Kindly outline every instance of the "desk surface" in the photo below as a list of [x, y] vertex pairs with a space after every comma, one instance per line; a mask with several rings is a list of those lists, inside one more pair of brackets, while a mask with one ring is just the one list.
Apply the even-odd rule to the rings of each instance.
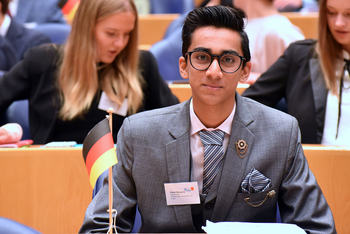
[[[85, 211], [92, 198], [92, 192], [82, 155], [81, 148], [32, 148], [19, 149], [0, 149], [0, 216], [15, 220], [31, 227], [43, 233], [77, 233], [83, 220]], [[348, 168], [350, 164], [350, 147], [324, 147], [317, 145], [303, 145], [304, 151], [310, 166], [332, 210], [335, 220], [338, 233], [350, 233], [350, 222], [348, 222], [350, 215], [350, 172]]]
[[31, 227], [43, 233], [78, 233], [83, 220], [85, 211], [92, 198], [92, 189], [89, 183], [88, 176], [80, 148], [24, 148], [20, 149], [0, 149], [0, 216], [12, 219]]

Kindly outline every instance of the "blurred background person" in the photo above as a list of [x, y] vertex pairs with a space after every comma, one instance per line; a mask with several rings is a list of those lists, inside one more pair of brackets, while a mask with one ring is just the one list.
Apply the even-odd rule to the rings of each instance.
[[115, 140], [119, 129], [125, 117], [138, 112], [166, 106], [178, 103], [177, 99], [172, 93], [159, 74], [156, 61], [149, 51], [138, 51], [138, 17], [136, 8], [132, 0], [83, 0], [80, 4], [73, 20], [72, 30], [67, 42], [63, 47], [53, 44], [46, 45], [32, 49], [26, 53], [24, 60], [20, 62], [0, 79], [0, 112], [5, 110], [14, 100], [29, 99], [29, 120], [31, 136], [35, 144], [42, 144], [53, 141], [75, 141], [81, 144], [89, 131], [100, 121], [105, 118], [106, 111], [109, 107], [113, 107], [115, 112], [113, 119], [113, 134]]
[[18, 60], [10, 44], [1, 36], [0, 37], [0, 77], [13, 66], [15, 65]]
[[318, 1], [319, 0], [275, 0], [274, 2], [274, 6], [281, 12], [291, 12], [295, 11], [306, 12], [316, 12], [319, 10]]
[[55, 23], [66, 24], [66, 21], [60, 8], [58, 5], [60, 0], [11, 0], [9, 7], [9, 11], [12, 17], [19, 23], [24, 25], [29, 28], [35, 28], [38, 24], [51, 23]]
[[251, 52], [252, 72], [258, 74], [250, 76], [248, 83], [254, 83], [256, 78], [262, 73], [266, 71], [284, 52], [291, 42], [304, 39], [305, 38], [301, 30], [290, 22], [287, 17], [281, 15], [273, 5], [274, 0], [234, 0], [233, 3], [234, 7], [242, 10], [247, 14], [246, 22], [246, 26], [245, 30], [249, 37], [249, 43]]
[[308, 40], [292, 43], [285, 52], [271, 68], [259, 77], [257, 81], [244, 92], [243, 96], [249, 97], [262, 103], [269, 106], [275, 106], [278, 101], [282, 98], [286, 99], [288, 113], [296, 117], [300, 126], [302, 137], [302, 143], [318, 143], [329, 145], [350, 145], [349, 136], [350, 138], [350, 88], [349, 71], [350, 64], [349, 60], [350, 46], [350, 17], [348, 16], [350, 11], [350, 0], [320, 0], [320, 12], [319, 17], [318, 40]]
[[18, 60], [23, 59], [23, 55], [29, 48], [43, 44], [52, 42], [46, 35], [39, 32], [26, 28], [19, 23], [14, 19], [13, 19], [7, 14], [8, 8], [9, 0], [0, 0], [0, 36], [6, 39], [11, 46]]
[[[10, 44], [1, 36], [0, 37], [0, 77], [4, 75], [5, 72], [9, 70], [16, 64], [18, 60]], [[7, 122], [7, 121], [6, 117], [4, 113], [0, 113], [0, 125]]]

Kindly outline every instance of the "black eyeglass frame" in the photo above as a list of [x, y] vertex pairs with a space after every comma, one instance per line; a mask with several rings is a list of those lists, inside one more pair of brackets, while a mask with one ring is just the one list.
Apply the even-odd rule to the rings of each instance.
[[[195, 69], [200, 71], [204, 71], [208, 69], [211, 65], [214, 59], [214, 57], [218, 58], [218, 63], [221, 70], [226, 73], [234, 73], [239, 70], [239, 69], [246, 60], [245, 57], [239, 55], [234, 53], [224, 53], [220, 55], [212, 54], [211, 55], [208, 51], [200, 50], [194, 50], [186, 53], [185, 56], [189, 55], [189, 58], [191, 66]], [[220, 60], [222, 56], [229, 55], [227, 54], [238, 56], [240, 59], [240, 63], [238, 67], [235, 71], [231, 72], [228, 72], [222, 69], [221, 65]], [[203, 69], [199, 69], [195, 67], [192, 63], [191, 58], [192, 53], [196, 52], [203, 52], [211, 56], [211, 61], [208, 66], [207, 68]]]

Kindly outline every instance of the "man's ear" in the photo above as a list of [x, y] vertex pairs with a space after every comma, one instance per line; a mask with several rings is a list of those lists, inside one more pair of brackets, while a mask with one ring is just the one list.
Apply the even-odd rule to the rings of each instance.
[[246, 62], [245, 66], [242, 70], [241, 76], [239, 80], [240, 83], [245, 83], [247, 80], [249, 76], [251, 71], [251, 67], [252, 65], [250, 61], [248, 62]]
[[181, 78], [188, 79], [189, 77], [187, 67], [188, 65], [185, 57], [181, 56], [179, 59], [179, 67], [180, 75], [183, 77]]

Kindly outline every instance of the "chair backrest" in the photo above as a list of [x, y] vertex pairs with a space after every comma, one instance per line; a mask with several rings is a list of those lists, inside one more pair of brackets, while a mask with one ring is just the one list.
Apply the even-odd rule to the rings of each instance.
[[185, 81], [181, 76], [179, 70], [179, 59], [182, 55], [181, 52], [182, 48], [181, 35], [181, 28], [177, 28], [172, 34], [168, 36], [164, 39], [156, 43], [151, 47], [149, 51], [154, 55], [157, 61], [159, 67], [159, 71], [162, 77], [166, 81]]
[[192, 10], [195, 8], [194, 1], [192, 0], [150, 0], [150, 12], [153, 14], [158, 14], [177, 13], [184, 13]]
[[29, 107], [28, 100], [19, 100], [21, 101], [16, 101], [11, 104], [6, 111], [6, 121], [9, 123], [16, 123], [20, 124], [23, 130], [23, 134], [22, 139], [30, 139], [29, 117]]
[[67, 24], [51, 23], [46, 23], [44, 24], [40, 24], [38, 25], [34, 28], [33, 29], [42, 33], [46, 35], [50, 38], [53, 43], [60, 44], [64, 44], [66, 41], [69, 35], [71, 30], [71, 26]]
[[1, 217], [0, 218], [0, 233], [3, 234], [40, 234], [40, 232], [36, 231], [36, 230], [22, 224], [13, 220]]

